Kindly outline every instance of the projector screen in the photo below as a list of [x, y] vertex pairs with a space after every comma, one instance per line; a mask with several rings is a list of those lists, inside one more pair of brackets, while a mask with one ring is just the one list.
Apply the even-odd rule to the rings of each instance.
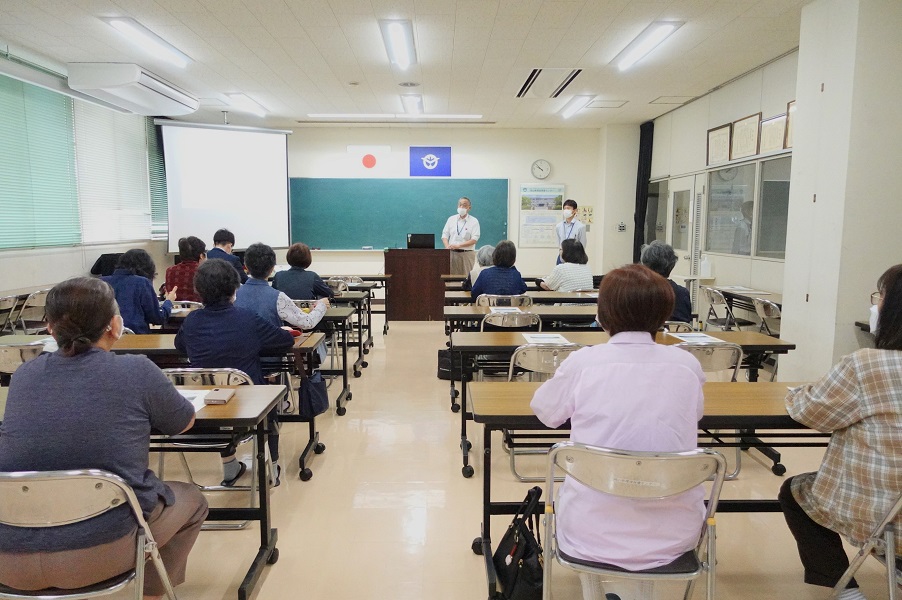
[[287, 150], [287, 132], [246, 131], [234, 129], [166, 125], [157, 121], [162, 126], [168, 201], [169, 233], [168, 251], [177, 253], [179, 238], [193, 235], [205, 241], [208, 249], [212, 247], [212, 238], [217, 229], [226, 228], [235, 234], [237, 250], [260, 241], [274, 247], [287, 247], [289, 238]]

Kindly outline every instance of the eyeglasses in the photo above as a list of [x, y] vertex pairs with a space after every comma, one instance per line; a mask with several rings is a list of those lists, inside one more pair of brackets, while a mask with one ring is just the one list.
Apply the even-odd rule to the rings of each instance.
[[874, 292], [870, 295], [871, 304], [873, 305], [877, 305], [882, 299], [882, 293], [878, 291]]

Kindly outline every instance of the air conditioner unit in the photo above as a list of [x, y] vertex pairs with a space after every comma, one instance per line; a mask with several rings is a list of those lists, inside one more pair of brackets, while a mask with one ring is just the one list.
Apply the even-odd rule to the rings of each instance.
[[198, 109], [199, 103], [197, 99], [136, 64], [124, 63], [68, 63], [68, 85], [72, 89], [101, 100], [120, 107], [136, 114], [151, 116], [177, 116], [190, 114]]

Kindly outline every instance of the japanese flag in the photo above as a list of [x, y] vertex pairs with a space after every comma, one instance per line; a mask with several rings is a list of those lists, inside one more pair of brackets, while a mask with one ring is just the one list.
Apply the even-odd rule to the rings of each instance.
[[388, 161], [391, 154], [391, 147], [386, 145], [385, 146], [375, 145], [348, 145], [347, 150], [350, 161], [355, 168], [364, 172], [372, 173], [373, 172], [384, 171], [388, 165]]

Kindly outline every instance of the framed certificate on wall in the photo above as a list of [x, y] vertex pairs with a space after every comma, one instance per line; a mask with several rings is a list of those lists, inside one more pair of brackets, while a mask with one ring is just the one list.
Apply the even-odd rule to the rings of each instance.
[[761, 118], [760, 112], [733, 122], [732, 129], [730, 159], [731, 160], [757, 155], [759, 150], [759, 126]]
[[731, 124], [727, 124], [708, 130], [707, 135], [707, 164], [708, 166], [726, 162], [730, 160]]
[[767, 153], [781, 150], [784, 148], [785, 136], [785, 130], [787, 115], [781, 114], [761, 121], [760, 130], [760, 153]]

